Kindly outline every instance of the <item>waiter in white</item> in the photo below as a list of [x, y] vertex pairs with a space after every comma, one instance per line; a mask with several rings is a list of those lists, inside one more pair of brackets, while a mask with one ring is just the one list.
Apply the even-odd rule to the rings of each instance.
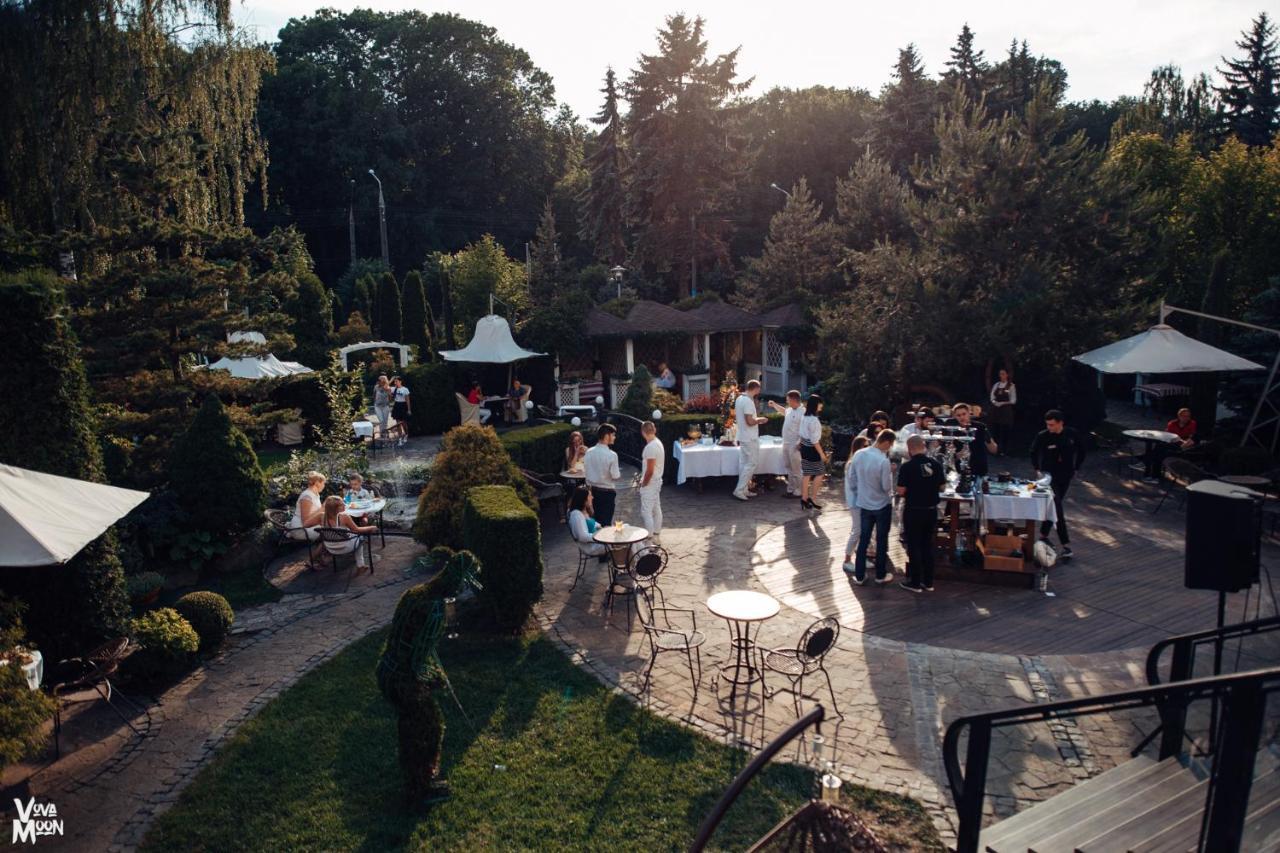
[[762, 387], [758, 380], [753, 379], [747, 382], [744, 390], [735, 401], [734, 407], [741, 462], [738, 482], [733, 494], [735, 498], [744, 501], [756, 496], [755, 492], [750, 491], [751, 482], [758, 465], [759, 451], [759, 437], [758, 426], [767, 422], [767, 418], [757, 414], [756, 401]]
[[785, 497], [791, 498], [800, 497], [802, 477], [799, 445], [800, 441], [800, 426], [804, 416], [804, 410], [801, 404], [801, 393], [797, 390], [791, 390], [787, 393], [785, 407], [772, 400], [768, 401], [769, 406], [776, 412], [784, 415], [782, 434], [782, 448], [787, 471], [787, 483]]
[[662, 523], [662, 512], [660, 502], [660, 493], [663, 479], [665, 456], [665, 447], [656, 434], [656, 425], [650, 421], [645, 421], [641, 427], [641, 433], [645, 443], [641, 456], [641, 470], [639, 490], [640, 507], [643, 525], [655, 539], [661, 533]]
[[620, 477], [618, 455], [610, 448], [616, 439], [616, 427], [606, 423], [601, 425], [597, 431], [597, 443], [587, 451], [583, 458], [584, 478], [587, 486], [591, 489], [595, 520], [604, 527], [612, 524], [616, 501], [615, 481]]

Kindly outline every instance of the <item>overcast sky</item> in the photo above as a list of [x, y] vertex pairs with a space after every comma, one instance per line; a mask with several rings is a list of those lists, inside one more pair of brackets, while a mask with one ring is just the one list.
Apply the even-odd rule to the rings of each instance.
[[1026, 39], [1033, 53], [1059, 59], [1069, 72], [1070, 100], [1111, 99], [1122, 94], [1138, 94], [1153, 67], [1171, 62], [1181, 65], [1185, 75], [1213, 71], [1223, 54], [1233, 55], [1239, 34], [1261, 10], [1280, 19], [1277, 0], [1025, 0], [1019, 3], [990, 0], [924, 0], [868, 3], [854, 0], [826, 3], [803, 0], [763, 3], [752, 0], [622, 4], [580, 0], [472, 0], [448, 2], [318, 2], [314, 0], [234, 0], [239, 25], [256, 30], [257, 38], [270, 42], [289, 17], [305, 16], [323, 4], [347, 10], [358, 6], [386, 10], [452, 11], [495, 27], [500, 37], [526, 50], [536, 64], [553, 76], [558, 97], [585, 118], [598, 110], [601, 79], [610, 64], [624, 77], [640, 52], [654, 52], [654, 34], [665, 16], [677, 12], [705, 17], [711, 52], [723, 52], [740, 46], [740, 75], [755, 78], [754, 94], [775, 86], [802, 87], [817, 84], [878, 90], [886, 81], [900, 46], [915, 42], [931, 75], [941, 71], [960, 27], [967, 21], [989, 60], [1002, 57], [1011, 38]]

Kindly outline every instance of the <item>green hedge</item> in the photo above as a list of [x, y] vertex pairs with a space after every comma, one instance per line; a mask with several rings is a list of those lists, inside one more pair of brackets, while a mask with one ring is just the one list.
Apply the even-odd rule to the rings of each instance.
[[224, 596], [211, 591], [195, 591], [182, 596], [175, 604], [174, 609], [189, 622], [199, 637], [200, 642], [199, 651], [203, 653], [214, 651], [223, 644], [234, 622], [234, 611]]
[[[659, 438], [664, 444], [666, 455], [666, 463], [664, 469], [664, 483], [675, 483], [677, 475], [677, 464], [674, 459], [673, 448], [676, 443], [685, 438], [690, 424], [702, 424], [719, 420], [717, 416], [706, 414], [681, 414], [665, 416], [656, 423]], [[770, 412], [767, 416], [768, 422], [760, 427], [760, 434], [780, 436], [784, 416]]]
[[467, 491], [463, 520], [463, 544], [480, 560], [482, 591], [479, 597], [492, 608], [496, 622], [501, 628], [514, 632], [523, 626], [543, 592], [542, 578], [543, 568], [538, 517], [509, 486], [478, 486]]
[[455, 396], [459, 378], [458, 367], [445, 363], [414, 364], [400, 373], [411, 394], [411, 408], [410, 427], [413, 434], [441, 434], [460, 423], [460, 412]]
[[500, 440], [514, 462], [521, 468], [543, 474], [554, 475], [563, 470], [564, 452], [568, 444], [569, 436], [576, 428], [566, 423], [554, 423], [513, 430], [500, 436]]

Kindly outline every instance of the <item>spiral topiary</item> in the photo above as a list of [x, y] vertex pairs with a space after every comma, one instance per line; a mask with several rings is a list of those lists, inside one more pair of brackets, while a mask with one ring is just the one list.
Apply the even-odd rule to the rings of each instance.
[[234, 621], [234, 612], [229, 603], [222, 595], [209, 591], [195, 591], [182, 596], [176, 603], [175, 608], [192, 626], [200, 638], [199, 651], [204, 654], [213, 651], [222, 645]]

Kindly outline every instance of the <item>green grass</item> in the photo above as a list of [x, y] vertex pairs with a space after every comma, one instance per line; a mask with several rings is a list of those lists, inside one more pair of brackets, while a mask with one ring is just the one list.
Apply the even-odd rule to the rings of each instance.
[[[686, 848], [701, 820], [745, 761], [746, 756], [640, 709], [579, 671], [546, 638], [503, 639], [469, 636], [444, 644], [444, 661], [464, 706], [481, 733], [476, 737], [450, 699], [442, 696], [447, 722], [443, 771], [453, 786], [453, 799], [417, 814], [402, 805], [395, 745], [395, 717], [376, 689], [373, 672], [385, 631], [360, 641], [307, 676], [246, 724], [152, 829], [143, 847], [151, 851], [278, 849], [471, 851], [488, 850], [674, 850]], [[719, 849], [743, 849], [803, 802], [813, 787], [809, 770], [777, 764], [756, 778], [733, 808], [713, 841]], [[893, 824], [910, 846], [937, 843], [932, 828], [915, 802], [855, 788], [854, 802]]]
[[279, 447], [273, 448], [260, 448], [255, 451], [261, 468], [268, 477], [272, 476], [277, 468], [283, 468], [290, 458], [290, 449]]

